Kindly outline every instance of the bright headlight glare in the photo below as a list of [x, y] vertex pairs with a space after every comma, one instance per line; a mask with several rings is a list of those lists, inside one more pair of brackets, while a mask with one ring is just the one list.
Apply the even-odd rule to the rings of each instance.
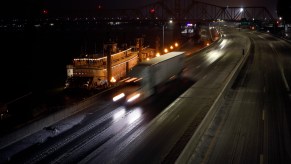
[[136, 94], [131, 97], [127, 100], [127, 102], [131, 102], [135, 100], [139, 97], [140, 97], [140, 93]]
[[114, 97], [113, 98], [114, 103], [116, 101], [117, 101], [125, 96], [125, 95], [126, 94], [122, 93], [118, 95]]

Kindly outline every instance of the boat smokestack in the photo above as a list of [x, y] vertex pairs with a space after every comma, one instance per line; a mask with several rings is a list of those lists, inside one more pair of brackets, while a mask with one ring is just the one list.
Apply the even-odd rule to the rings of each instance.
[[136, 41], [136, 47], [138, 50], [138, 54], [139, 62], [143, 61], [142, 60], [142, 51], [144, 40], [143, 38], [137, 38]]
[[112, 60], [111, 55], [117, 52], [117, 43], [106, 43], [108, 44], [104, 44], [104, 53], [106, 54], [107, 58], [107, 63], [106, 61], [107, 69], [107, 80], [109, 83], [112, 76]]

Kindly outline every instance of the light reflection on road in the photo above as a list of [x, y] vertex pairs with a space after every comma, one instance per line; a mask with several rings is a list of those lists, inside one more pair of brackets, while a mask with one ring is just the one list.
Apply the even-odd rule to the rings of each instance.
[[115, 120], [119, 119], [119, 118], [124, 116], [126, 112], [125, 108], [121, 107], [120, 108], [117, 112], [113, 114], [113, 119]]
[[220, 45], [220, 49], [222, 49], [228, 44], [229, 40], [228, 39], [224, 39], [220, 44], [219, 47]]
[[214, 62], [223, 55], [223, 51], [219, 50], [213, 50], [209, 52], [206, 54], [207, 59], [206, 57], [206, 61], [209, 63], [207, 64], [212, 64]]
[[142, 114], [142, 109], [138, 107], [130, 110], [134, 110], [128, 115], [128, 124], [130, 124], [134, 122], [140, 118]]

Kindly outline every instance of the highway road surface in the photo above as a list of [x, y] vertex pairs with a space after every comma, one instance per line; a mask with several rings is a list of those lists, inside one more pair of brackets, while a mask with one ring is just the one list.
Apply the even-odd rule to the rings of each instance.
[[236, 163], [260, 164], [264, 163], [277, 164], [284, 164], [291, 163], [291, 145], [290, 141], [291, 123], [290, 89], [291, 83], [291, 44], [283, 40], [268, 34], [242, 30], [239, 32], [251, 39], [252, 46], [247, 63], [240, 73], [234, 84], [225, 96], [225, 101], [211, 125], [194, 151], [188, 163], [215, 163], [219, 164]]
[[[179, 155], [206, 114], [220, 92], [232, 71], [240, 61], [244, 58], [243, 50], [248, 51], [253, 34], [239, 33], [237, 29], [229, 28], [222, 32], [226, 35], [215, 44], [209, 47], [187, 57], [186, 68], [181, 79], [175, 79], [169, 82], [159, 89], [159, 92], [155, 95], [135, 106], [129, 107], [124, 106], [118, 103], [113, 103], [111, 98], [119, 92], [131, 90], [131, 86], [127, 86], [118, 91], [115, 90], [105, 93], [100, 100], [87, 109], [79, 113], [37, 133], [2, 150], [1, 151], [3, 161], [14, 163], [73, 163], [71, 162], [89, 163], [173, 163]], [[183, 49], [183, 50], [191, 53], [195, 48], [195, 44], [190, 41]]]

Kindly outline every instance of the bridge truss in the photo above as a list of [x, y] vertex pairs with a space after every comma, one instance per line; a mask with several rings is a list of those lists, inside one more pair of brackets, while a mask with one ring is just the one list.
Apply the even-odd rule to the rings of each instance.
[[210, 4], [194, 0], [158, 0], [157, 2], [150, 4], [134, 9], [107, 10], [105, 10], [99, 13], [100, 17], [109, 19], [132, 20], [136, 19], [141, 20], [150, 20], [154, 19], [159, 20], [167, 20], [171, 19], [179, 21], [207, 20], [208, 21], [221, 19], [222, 20], [237, 21], [245, 17], [248, 20], [274, 20], [274, 16], [270, 13], [266, 7], [243, 7], [245, 8], [237, 7], [224, 7]]

